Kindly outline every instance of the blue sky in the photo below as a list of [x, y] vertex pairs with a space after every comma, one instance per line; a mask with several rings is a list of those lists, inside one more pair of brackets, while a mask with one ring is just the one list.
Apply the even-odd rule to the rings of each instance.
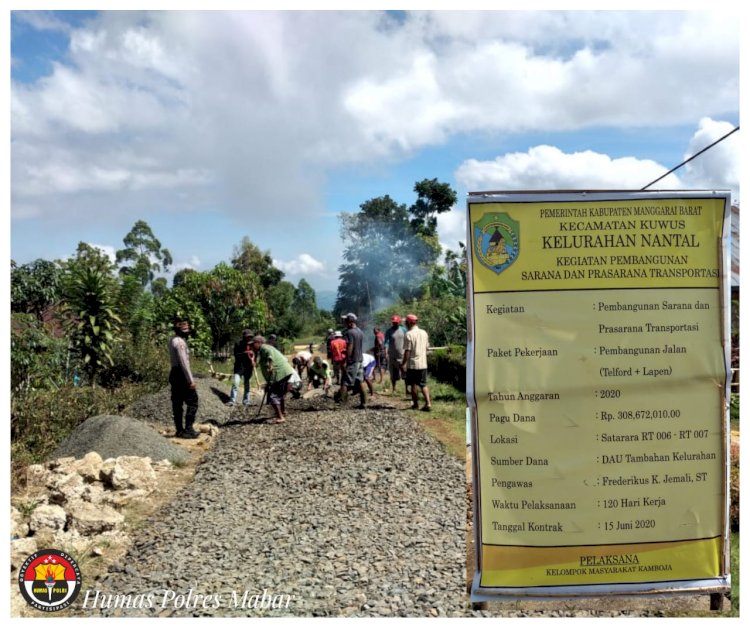
[[[236, 11], [23, 11], [10, 13], [11, 256], [17, 263], [68, 257], [82, 240], [114, 253], [136, 220], [145, 219], [174, 259], [174, 267], [207, 270], [228, 259], [244, 236], [271, 254], [290, 282], [305, 278], [316, 290], [336, 290], [341, 248], [338, 217], [371, 198], [386, 195], [411, 205], [415, 181], [434, 177], [451, 184], [458, 194], [458, 206], [438, 220], [441, 243], [453, 249], [464, 236], [465, 193], [490, 189], [640, 188], [739, 124], [739, 17], [726, 12], [514, 12]], [[739, 133], [661, 182], [664, 188], [728, 188], [739, 202]]]

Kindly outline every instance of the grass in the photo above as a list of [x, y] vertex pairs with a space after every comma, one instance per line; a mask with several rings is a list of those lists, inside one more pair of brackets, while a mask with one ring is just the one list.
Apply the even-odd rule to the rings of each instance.
[[[414, 417], [425, 430], [439, 440], [449, 453], [460, 459], [465, 461], [466, 451], [466, 399], [464, 393], [450, 385], [432, 380], [428, 383], [432, 404], [432, 412], [426, 413], [416, 410], [406, 410], [410, 415]], [[420, 405], [424, 402], [420, 395]]]
[[731, 559], [730, 563], [731, 579], [731, 608], [728, 615], [734, 617], [739, 617], [740, 597], [739, 579], [740, 565], [740, 551], [739, 532], [731, 533]]

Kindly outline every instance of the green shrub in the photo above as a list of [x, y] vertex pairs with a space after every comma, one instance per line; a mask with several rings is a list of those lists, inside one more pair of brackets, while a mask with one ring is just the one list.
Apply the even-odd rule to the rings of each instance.
[[102, 414], [120, 414], [122, 410], [148, 391], [143, 386], [124, 384], [113, 390], [90, 386], [76, 387], [68, 386], [55, 390], [35, 390], [22, 397], [14, 397], [11, 402], [11, 431], [12, 471], [31, 463], [44, 461], [65, 438], [80, 424], [88, 418]]
[[466, 388], [466, 347], [459, 345], [453, 345], [446, 348], [428, 352], [428, 368], [430, 375], [439, 381], [450, 384], [460, 391], [465, 392]]
[[168, 380], [169, 372], [169, 361], [167, 343], [156, 340], [144, 339], [136, 343], [128, 342], [119, 344], [113, 352], [113, 364], [100, 373], [99, 382], [104, 386], [111, 388], [118, 386], [123, 382], [139, 383], [144, 384], [157, 390], [164, 386]]
[[428, 332], [430, 345], [434, 347], [440, 347], [450, 345], [466, 345], [466, 301], [464, 297], [445, 296], [437, 298], [429, 298], [420, 301], [416, 300], [406, 303], [400, 302], [384, 308], [377, 312], [372, 322], [386, 329], [390, 326], [391, 315], [397, 314], [403, 317], [412, 312], [419, 317], [419, 327]]
[[50, 328], [29, 314], [16, 314], [12, 314], [11, 347], [11, 392], [16, 395], [26, 394], [34, 390], [56, 388], [64, 384], [68, 354], [66, 339], [52, 335]]

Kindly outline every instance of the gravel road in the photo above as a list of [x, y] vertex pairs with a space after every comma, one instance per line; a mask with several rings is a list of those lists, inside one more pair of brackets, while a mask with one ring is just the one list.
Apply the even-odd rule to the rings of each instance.
[[169, 504], [145, 522], [128, 554], [97, 581], [85, 584], [76, 602], [75, 615], [142, 617], [167, 616], [365, 616], [408, 617], [472, 615], [465, 593], [465, 465], [450, 456], [403, 412], [376, 402], [366, 410], [336, 408], [331, 399], [315, 398], [293, 401], [286, 424], [270, 425], [252, 422], [257, 408], [234, 408], [215, 444], [198, 467], [193, 481]]
[[[645, 599], [594, 598], [543, 602], [493, 602], [481, 610], [471, 608], [466, 597], [466, 470], [464, 462], [452, 458], [403, 411], [395, 399], [377, 396], [369, 409], [337, 408], [331, 399], [320, 397], [290, 401], [287, 423], [269, 426], [256, 418], [257, 406], [226, 408], [221, 391], [209, 381], [201, 381], [202, 418], [220, 426], [219, 437], [198, 466], [194, 479], [168, 504], [142, 524], [128, 553], [101, 578], [84, 584], [70, 614], [74, 616], [119, 617], [277, 617], [281, 616], [426, 617], [644, 617], [697, 614], [708, 610], [708, 595]], [[164, 393], [140, 401], [133, 415], [171, 424]]]

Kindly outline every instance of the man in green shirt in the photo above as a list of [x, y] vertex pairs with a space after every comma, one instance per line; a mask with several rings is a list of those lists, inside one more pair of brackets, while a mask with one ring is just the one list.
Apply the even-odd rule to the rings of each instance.
[[308, 364], [308, 384], [307, 389], [316, 388], [323, 386], [326, 396], [331, 386], [331, 378], [328, 363], [319, 356], [315, 356]]
[[253, 345], [256, 358], [256, 364], [260, 369], [266, 381], [266, 387], [268, 403], [274, 408], [276, 416], [270, 423], [281, 423], [285, 421], [285, 396], [293, 369], [284, 355], [276, 348], [266, 343], [265, 338], [261, 336], [254, 336]]

